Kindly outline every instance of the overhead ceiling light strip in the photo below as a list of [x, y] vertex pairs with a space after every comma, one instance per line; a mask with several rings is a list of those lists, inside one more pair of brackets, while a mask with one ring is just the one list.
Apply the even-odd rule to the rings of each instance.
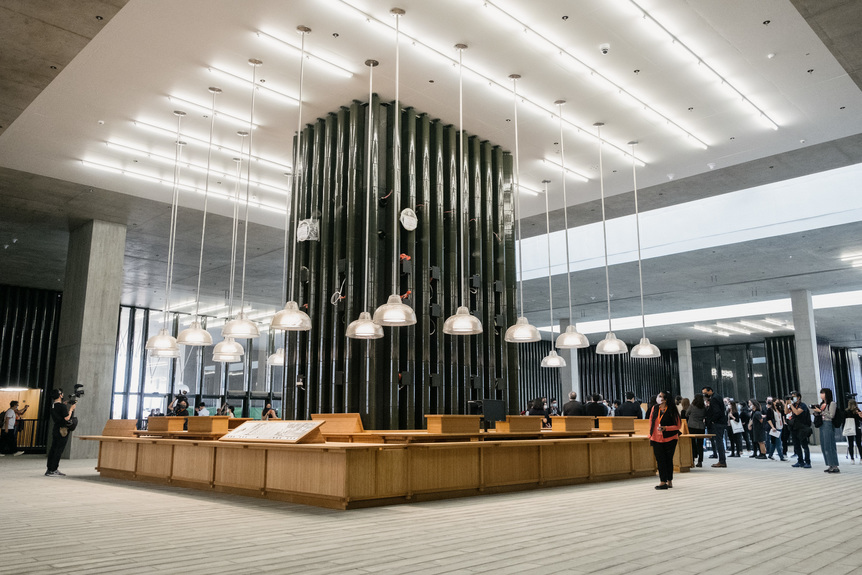
[[[354, 74], [349, 70], [341, 66], [309, 52], [307, 49], [304, 53], [306, 59], [323, 65], [323, 67], [334, 73], [347, 78], [352, 78]], [[281, 46], [289, 49], [295, 53], [301, 53], [301, 48], [275, 35], [258, 29], [254, 34], [260, 38], [271, 41]]]
[[509, 18], [526, 32], [530, 33], [544, 42], [560, 55], [564, 55], [572, 60], [586, 72], [603, 82], [608, 84], [621, 95], [630, 99], [639, 106], [661, 117], [666, 123], [686, 136], [688, 141], [703, 149], [707, 149], [708, 145], [701, 139], [627, 90], [603, 75], [597, 70], [588, 65], [559, 45], [553, 42], [547, 37], [491, 1], [486, 0], [483, 6], [495, 9], [501, 14]]
[[550, 159], [542, 159], [543, 163], [549, 164], [562, 169], [569, 174], [574, 176], [583, 182], [589, 182], [590, 178], [566, 166], [565, 167], [560, 163]]
[[[157, 177], [149, 175], [88, 160], [80, 160], [84, 166], [114, 173], [134, 178], [168, 186], [173, 185], [170, 181]], [[275, 206], [259, 200], [249, 200], [250, 205], [268, 211], [279, 213], [286, 213], [283, 207]], [[192, 192], [203, 195], [206, 190], [186, 184], [177, 184], [180, 190]], [[219, 198], [225, 199], [231, 202], [237, 202], [236, 198], [232, 195], [211, 190], [210, 189], [209, 194]], [[245, 181], [244, 177], [241, 181]]]
[[[378, 19], [353, 4], [351, 0], [337, 0], [343, 5], [353, 10], [367, 22], [382, 26], [394, 32], [394, 26]], [[458, 61], [445, 53], [401, 32], [402, 37], [406, 38], [415, 46], [420, 46], [433, 53], [456, 69], [458, 65]], [[476, 70], [464, 65], [463, 70], [473, 74], [492, 87], [499, 88], [508, 94], [510, 88]], [[557, 120], [557, 112], [519, 94], [519, 98], [521, 102], [532, 106], [543, 113], [547, 114], [550, 119]], [[576, 130], [578, 134], [591, 139], [597, 142], [597, 135], [586, 129], [568, 120], [564, 120], [565, 124]], [[606, 144], [627, 158], [632, 158], [631, 153], [624, 148], [608, 141], [601, 140]], [[635, 160], [641, 168], [646, 165], [645, 161], [635, 156]]]
[[778, 130], [778, 124], [770, 118], [768, 114], [756, 105], [689, 47], [651, 15], [634, 0], [628, 1], [641, 12], [643, 18], [646, 19], [661, 30], [669, 37], [673, 44], [678, 46], [696, 60], [698, 65], [703, 67], [714, 75], [719, 81], [740, 98], [743, 103], [749, 106], [758, 113], [761, 120], [774, 130]]
[[[251, 157], [254, 161], [282, 170], [292, 171], [292, 166], [259, 156], [253, 155]], [[163, 133], [170, 132], [170, 130], [154, 124], [141, 120], [131, 120], [135, 126], [159, 133]], [[215, 150], [230, 152], [233, 157], [241, 153], [240, 150], [225, 144], [214, 144]], [[194, 136], [183, 134], [187, 140], [191, 140], [201, 144], [205, 148], [209, 146], [208, 141]]]
[[[213, 66], [204, 66], [207, 70], [235, 83], [247, 87], [252, 81], [217, 67]], [[298, 100], [295, 98], [272, 88], [264, 86], [255, 82], [253, 84], [259, 92], [282, 99], [293, 105], [298, 105]]]
[[[168, 95], [168, 100], [172, 102], [180, 103], [192, 108], [198, 109], [208, 114], [210, 113], [210, 108], [205, 105], [173, 95]], [[248, 120], [245, 120], [241, 118], [223, 111], [215, 110], [215, 116], [217, 117], [229, 120], [243, 128], [247, 128], [249, 124]], [[258, 129], [260, 125], [256, 123], [253, 128]]]

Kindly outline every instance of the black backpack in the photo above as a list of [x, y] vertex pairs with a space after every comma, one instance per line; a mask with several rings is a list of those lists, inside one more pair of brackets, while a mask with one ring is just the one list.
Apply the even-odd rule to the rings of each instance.
[[845, 422], [846, 418], [845, 411], [839, 407], [837, 407], [835, 416], [832, 421], [834, 429], [843, 429]]

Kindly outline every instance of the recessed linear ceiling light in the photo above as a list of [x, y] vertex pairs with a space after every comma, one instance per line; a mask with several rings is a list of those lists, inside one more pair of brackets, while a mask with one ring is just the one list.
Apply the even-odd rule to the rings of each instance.
[[[311, 53], [305, 50], [304, 54], [306, 59], [317, 64], [321, 64], [323, 68], [342, 77], [349, 78], [353, 77], [353, 72], [339, 65]], [[289, 42], [275, 35], [259, 29], [255, 34], [257, 37], [270, 42], [282, 48], [286, 48], [292, 53], [301, 53], [300, 47], [296, 46]]]
[[[168, 186], [174, 185], [169, 181], [161, 178], [140, 173], [87, 160], [80, 160], [84, 166], [114, 173], [137, 179]], [[284, 207], [276, 206], [257, 200], [250, 200], [249, 205], [265, 210], [283, 214], [286, 211]], [[228, 193], [222, 193], [212, 190], [208, 190], [210, 195], [233, 202], [239, 201]], [[203, 195], [206, 190], [185, 184], [179, 184], [177, 189], [197, 193]]]
[[[106, 145], [110, 148], [114, 148], [123, 151], [129, 152], [141, 157], [151, 158], [163, 163], [172, 165], [175, 162], [173, 158], [115, 142], [106, 141]], [[286, 196], [289, 194], [289, 190], [268, 184], [252, 180], [250, 184], [255, 187], [268, 190]], [[183, 165], [191, 170], [206, 174], [206, 166], [185, 161]], [[210, 169], [210, 173], [218, 176], [232, 182], [236, 178], [235, 174], [231, 174], [212, 169]], [[241, 181], [245, 181], [244, 177]]]
[[583, 182], [589, 182], [590, 179], [582, 174], [568, 167], [564, 167], [559, 163], [555, 161], [546, 158], [542, 160], [543, 163], [552, 165], [558, 168], [564, 169], [568, 173]]
[[[208, 71], [222, 78], [247, 88], [252, 82], [248, 79], [214, 66], [204, 66]], [[281, 99], [292, 105], [298, 105], [298, 99], [292, 97], [284, 93], [269, 87], [263, 85], [259, 83], [255, 83], [256, 90], [267, 95]]]
[[709, 326], [693, 325], [695, 326], [691, 326], [696, 330], [726, 337], [730, 337], [730, 333], [728, 332], [713, 328]]
[[487, 0], [482, 4], [487, 8], [492, 8], [519, 26], [523, 30], [531, 35], [530, 42], [534, 37], [545, 43], [552, 51], [560, 56], [569, 58], [584, 73], [607, 84], [612, 89], [641, 108], [659, 117], [670, 127], [685, 136], [689, 142], [702, 149], [708, 149], [707, 144], [701, 139], [624, 88], [615, 83], [588, 65], [559, 45], [550, 40], [547, 36], [537, 31], [502, 8]]
[[750, 335], [752, 331], [726, 323], [717, 322], [715, 325], [720, 329], [734, 332], [746, 335]]
[[634, 0], [629, 0], [630, 4], [634, 6], [640, 13], [644, 21], [652, 26], [663, 35], [675, 46], [685, 52], [687, 56], [693, 58], [697, 65], [708, 71], [724, 86], [740, 99], [742, 103], [753, 110], [764, 124], [774, 130], [778, 129], [777, 123], [770, 118], [764, 111], [757, 106], [740, 91], [735, 87], [731, 83], [708, 64], [690, 48], [677, 37], [668, 30]]
[[[293, 169], [290, 165], [279, 162], [259, 156], [252, 155], [251, 158], [256, 162], [284, 171], [289, 171]], [[132, 123], [137, 127], [161, 134], [170, 133], [169, 129], [141, 120], [132, 120]], [[224, 144], [214, 145], [215, 150], [228, 152], [234, 156], [242, 155], [247, 156], [247, 152], [242, 152], [238, 149]], [[207, 140], [186, 134], [182, 136], [187, 140], [196, 142], [201, 144], [205, 150], [209, 145]]]
[[[789, 327], [788, 322], [767, 317], [762, 320], [763, 322], [783, 328]], [[792, 329], [792, 327], [789, 328]]]
[[527, 187], [522, 184], [519, 184], [519, 189], [520, 193], [524, 193], [533, 196], [539, 196], [541, 192], [537, 190]]
[[[194, 102], [190, 100], [173, 95], [168, 95], [168, 100], [173, 103], [178, 103], [190, 108], [195, 108], [209, 114], [211, 110], [207, 105]], [[243, 128], [248, 128], [249, 124], [248, 120], [236, 116], [223, 111], [215, 110], [215, 116], [222, 119], [229, 120], [233, 123], [238, 125]], [[255, 130], [261, 126], [257, 123], [253, 126]]]
[[[439, 61], [443, 61], [454, 69], [458, 69], [459, 65], [458, 61], [443, 51], [432, 47], [402, 32], [401, 36], [407, 40], [412, 46], [422, 48]], [[351, 9], [367, 23], [380, 27], [385, 31], [394, 32], [395, 27], [387, 22], [382, 21], [366, 12], [361, 8], [355, 5], [354, 0], [338, 0], [341, 4]], [[510, 94], [510, 89], [494, 79], [490, 76], [463, 65], [463, 71], [472, 74], [494, 89], [500, 89], [502, 94]], [[557, 112], [534, 101], [519, 95], [521, 102], [529, 105], [553, 119], [557, 118]], [[588, 128], [584, 128], [566, 119], [563, 123], [576, 130], [580, 136], [596, 141], [598, 137]], [[631, 158], [631, 152], [622, 147], [605, 140], [603, 140], [606, 145], [627, 158]], [[647, 164], [642, 159], [635, 157], [635, 160], [641, 168]]]
[[769, 333], [773, 333], [774, 331], [773, 329], [765, 327], [761, 325], [748, 321], [738, 321], [739, 324], [752, 329]]

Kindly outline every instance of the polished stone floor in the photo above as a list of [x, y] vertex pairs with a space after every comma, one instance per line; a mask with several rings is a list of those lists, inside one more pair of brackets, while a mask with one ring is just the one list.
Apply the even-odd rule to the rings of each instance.
[[63, 461], [60, 468], [68, 477], [44, 477], [44, 456], [0, 457], [0, 504], [4, 529], [0, 573], [98, 574], [103, 573], [203, 573], [394, 574], [551, 573], [649, 574], [822, 573], [832, 575], [862, 573], [862, 508], [859, 504], [862, 465], [850, 466], [841, 444], [841, 474], [825, 474], [821, 455], [812, 453], [814, 469], [793, 469], [788, 462], [729, 459], [729, 469], [702, 468], [676, 477], [674, 490], [655, 491], [652, 478], [342, 512], [199, 491], [101, 479], [94, 470], [95, 460]]

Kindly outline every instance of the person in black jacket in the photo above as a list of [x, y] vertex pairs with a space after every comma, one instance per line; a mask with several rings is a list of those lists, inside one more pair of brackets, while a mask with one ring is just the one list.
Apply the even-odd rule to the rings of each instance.
[[[594, 394], [592, 397], [592, 401], [585, 406], [585, 415], [593, 417], [604, 417], [608, 415], [608, 409], [602, 402], [603, 400], [601, 394]], [[598, 429], [598, 422], [596, 419], [595, 426]]]
[[583, 404], [579, 401], [577, 401], [577, 392], [573, 391], [569, 393], [569, 401], [563, 405], [563, 416], [584, 416], [585, 412]]
[[53, 402], [50, 415], [53, 424], [51, 432], [51, 444], [48, 452], [47, 461], [47, 468], [45, 476], [52, 477], [65, 476], [58, 468], [61, 457], [64, 451], [70, 435], [69, 428], [69, 423], [74, 414], [76, 403], [69, 406], [63, 402], [64, 395], [61, 389], [53, 389], [51, 396]]
[[724, 438], [727, 425], [727, 416], [724, 407], [724, 401], [722, 397], [715, 394], [711, 387], [703, 387], [702, 392], [704, 399], [708, 401], [706, 409], [705, 420], [708, 432], [714, 435], [712, 439], [714, 447], [718, 450], [718, 462], [711, 466], [715, 468], [727, 468], [726, 461]]
[[614, 416], [620, 416], [635, 417], [639, 419], [643, 419], [643, 414], [640, 406], [638, 403], [634, 393], [630, 391], [626, 393], [626, 399], [615, 412]]

